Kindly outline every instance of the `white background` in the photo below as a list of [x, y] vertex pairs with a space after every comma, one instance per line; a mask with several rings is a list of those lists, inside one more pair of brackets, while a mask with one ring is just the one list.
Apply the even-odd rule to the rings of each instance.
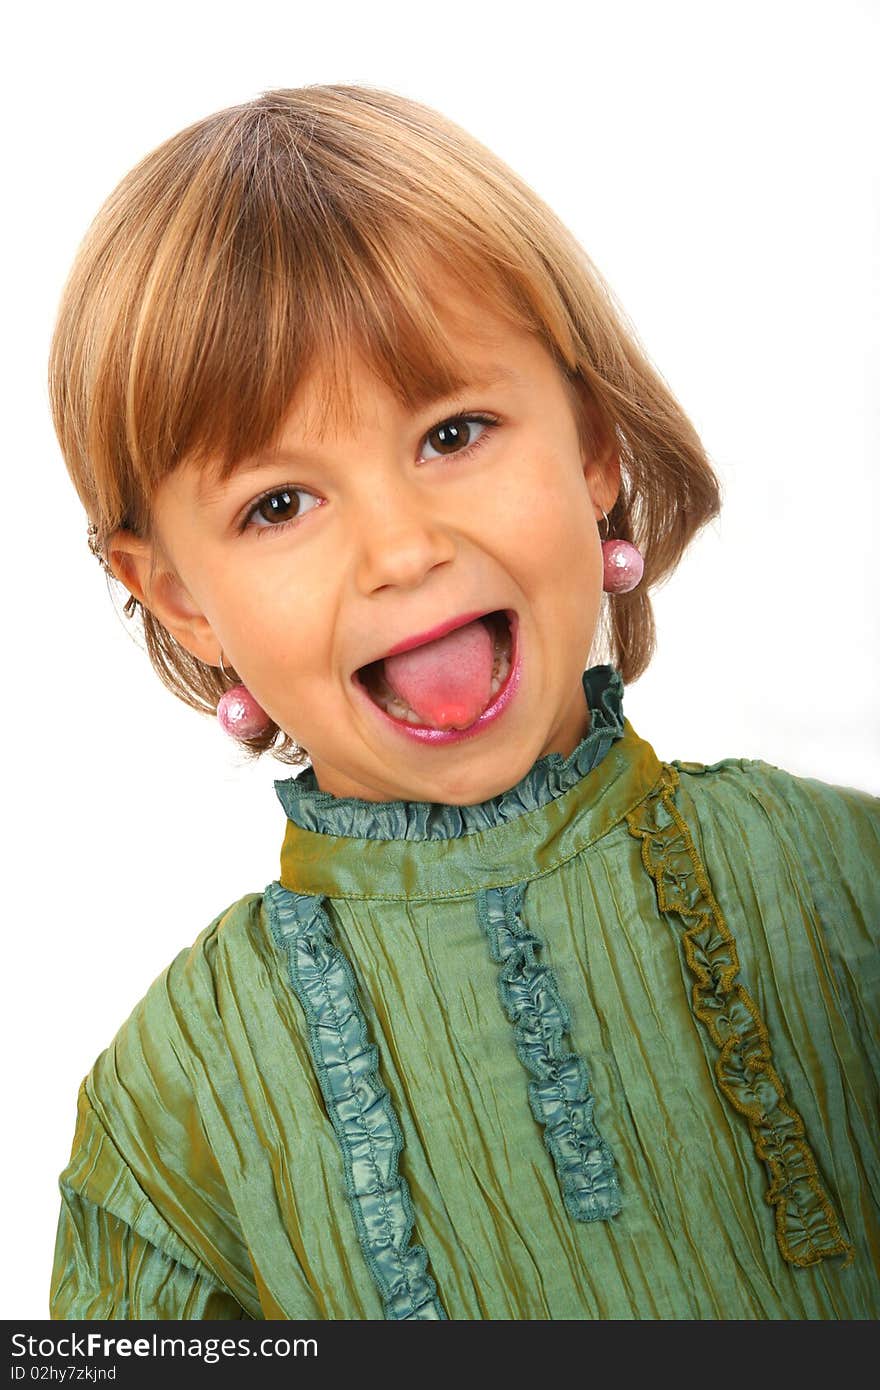
[[292, 774], [277, 762], [246, 769], [232, 741], [162, 688], [109, 599], [50, 426], [44, 381], [53, 314], [77, 244], [101, 202], [137, 159], [186, 124], [272, 87], [352, 81], [387, 87], [441, 109], [509, 162], [569, 222], [632, 319], [644, 348], [697, 426], [724, 485], [726, 505], [655, 600], [660, 642], [650, 671], [626, 692], [625, 713], [662, 758], [760, 757], [794, 772], [880, 793], [877, 601], [878, 295], [878, 7], [867, 0], [622, 3], [460, 4], [165, 4], [20, 7], [6, 32], [3, 382], [5, 845], [5, 998], [4, 1319], [44, 1317], [58, 1205], [56, 1178], [69, 1153], [78, 1083], [154, 977], [227, 904], [275, 878], [284, 824], [271, 779]]

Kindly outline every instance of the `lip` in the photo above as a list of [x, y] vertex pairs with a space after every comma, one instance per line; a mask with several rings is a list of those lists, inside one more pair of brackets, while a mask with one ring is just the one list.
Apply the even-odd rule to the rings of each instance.
[[[382, 721], [399, 733], [420, 744], [445, 745], [457, 743], [476, 737], [501, 716], [515, 698], [521, 680], [522, 660], [519, 639], [519, 622], [517, 614], [512, 610], [503, 610], [508, 618], [511, 635], [511, 660], [508, 675], [491, 703], [475, 721], [464, 729], [444, 730], [412, 725], [406, 721], [395, 719], [373, 701], [355, 672], [352, 681], [359, 696]], [[440, 636], [464, 624], [462, 620], [453, 620], [435, 632]], [[428, 638], [410, 640], [409, 645], [396, 648], [389, 655], [433, 639]], [[471, 621], [485, 614], [477, 613], [463, 621]]]
[[497, 610], [491, 609], [471, 612], [453, 618], [429, 630], [405, 639], [384, 653], [374, 658], [370, 662], [362, 663], [364, 665], [403, 653], [417, 647], [439, 639], [448, 633], [468, 624]]

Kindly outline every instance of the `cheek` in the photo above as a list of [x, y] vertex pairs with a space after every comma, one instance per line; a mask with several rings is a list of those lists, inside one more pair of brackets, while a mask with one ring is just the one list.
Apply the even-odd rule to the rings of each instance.
[[536, 585], [557, 579], [563, 581], [565, 591], [581, 591], [583, 585], [591, 587], [601, 567], [600, 539], [588, 490], [582, 474], [551, 460], [523, 480], [523, 485], [505, 495], [498, 517], [499, 524], [503, 524], [509, 560]]
[[294, 584], [286, 577], [273, 582], [268, 577], [260, 584], [254, 584], [254, 569], [244, 576], [238, 589], [227, 594], [227, 612], [235, 628], [236, 649], [247, 655], [247, 664], [254, 686], [263, 690], [267, 697], [306, 684], [312, 674], [320, 671], [328, 659], [327, 638], [334, 628], [327, 611], [330, 606], [325, 585], [323, 594], [315, 585], [314, 591], [301, 582]]

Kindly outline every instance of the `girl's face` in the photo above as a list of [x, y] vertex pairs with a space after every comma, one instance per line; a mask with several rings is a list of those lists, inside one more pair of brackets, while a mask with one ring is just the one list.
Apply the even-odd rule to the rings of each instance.
[[[581, 677], [589, 659], [602, 595], [601, 508], [610, 511], [619, 487], [619, 466], [610, 444], [600, 459], [582, 456], [570, 388], [544, 346], [462, 295], [447, 307], [469, 389], [416, 413], [405, 408], [359, 358], [353, 362], [358, 423], [353, 433], [313, 433], [310, 423], [321, 412], [322, 382], [317, 374], [303, 382], [273, 456], [246, 460], [222, 488], [212, 490], [204, 474], [185, 463], [162, 483], [154, 502], [154, 523], [166, 565], [149, 584], [149, 548], [129, 548], [124, 577], [177, 639], [201, 660], [217, 666], [221, 652], [274, 721], [309, 751], [319, 788], [340, 797], [473, 804], [514, 786], [538, 758], [553, 751], [567, 757], [590, 727]], [[520, 666], [518, 687], [499, 717], [458, 740], [418, 741], [384, 718], [352, 676], [405, 641], [460, 618], [497, 610], [515, 612]], [[126, 552], [123, 532], [114, 559]]]

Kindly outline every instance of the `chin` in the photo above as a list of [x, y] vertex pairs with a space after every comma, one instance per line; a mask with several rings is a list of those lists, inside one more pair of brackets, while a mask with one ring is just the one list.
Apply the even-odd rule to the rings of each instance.
[[436, 780], [431, 790], [418, 799], [456, 806], [476, 805], [493, 798], [515, 786], [530, 768], [535, 759], [531, 758], [525, 765], [506, 760], [507, 766], [501, 769], [494, 775], [490, 775], [484, 763], [463, 771], [461, 775]]

